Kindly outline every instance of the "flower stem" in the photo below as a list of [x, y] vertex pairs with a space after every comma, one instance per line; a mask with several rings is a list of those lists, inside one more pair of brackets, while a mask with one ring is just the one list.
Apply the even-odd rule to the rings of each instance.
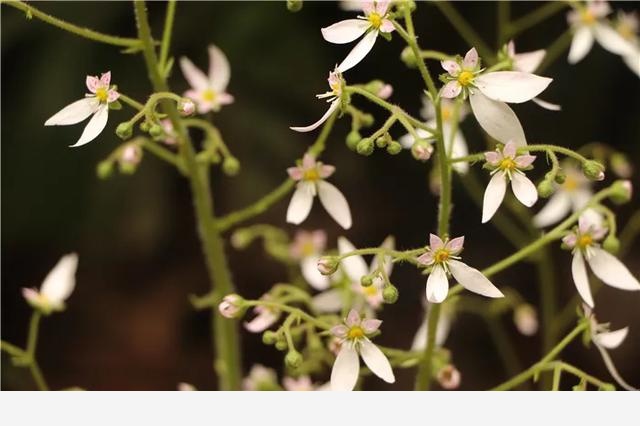
[[568, 6], [568, 2], [560, 1], [551, 1], [553, 2], [548, 2], [537, 8], [525, 15], [513, 21], [506, 26], [506, 35], [503, 42], [508, 38], [512, 38], [522, 32], [534, 26], [557, 13]]
[[165, 18], [165, 22], [163, 30], [163, 35], [161, 45], [159, 61], [160, 72], [164, 75], [168, 57], [170, 46], [176, 7], [177, 3], [176, 0], [169, 0], [167, 4], [167, 8]]
[[30, 320], [29, 328], [26, 352], [27, 359], [29, 360], [29, 369], [36, 385], [38, 390], [45, 391], [49, 390], [49, 389], [42, 373], [39, 367], [35, 357], [37, 346], [38, 337], [40, 320], [41, 320], [41, 313], [35, 309]]
[[569, 28], [547, 48], [546, 54], [542, 62], [535, 71], [536, 74], [541, 74], [549, 66], [561, 55], [567, 50], [570, 45], [573, 35], [572, 29]]

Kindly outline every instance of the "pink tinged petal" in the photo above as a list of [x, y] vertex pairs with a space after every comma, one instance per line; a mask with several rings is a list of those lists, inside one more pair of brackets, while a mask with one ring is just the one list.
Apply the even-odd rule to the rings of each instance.
[[447, 82], [441, 90], [441, 96], [444, 98], [449, 98], [449, 99], [457, 97], [462, 91], [462, 87], [457, 80]]
[[375, 333], [373, 332], [377, 331], [382, 323], [382, 321], [377, 319], [366, 319], [362, 321], [361, 325], [365, 333], [368, 334]]
[[107, 123], [108, 119], [108, 115], [109, 109], [108, 105], [102, 104], [97, 110], [87, 124], [79, 140], [73, 145], [70, 147], [78, 147], [86, 144], [90, 142], [96, 138], [104, 129]]
[[571, 64], [575, 64], [582, 60], [588, 53], [591, 49], [594, 41], [594, 37], [590, 28], [586, 27], [580, 27], [574, 33], [568, 57], [568, 62]]
[[452, 275], [463, 287], [470, 291], [487, 297], [496, 298], [504, 297], [503, 293], [494, 285], [479, 271], [457, 260], [449, 260], [448, 265]]
[[369, 21], [361, 19], [349, 19], [341, 21], [322, 29], [321, 30], [322, 35], [325, 40], [331, 43], [338, 44], [344, 44], [352, 42], [364, 34], [371, 25]]
[[502, 155], [499, 153], [495, 151], [484, 152], [485, 159], [490, 165], [497, 166], [498, 164], [502, 159]]
[[445, 61], [441, 61], [441, 64], [442, 68], [446, 70], [450, 75], [455, 77], [459, 74], [461, 70], [460, 66], [456, 61], [450, 60], [443, 60]]
[[538, 198], [538, 193], [535, 185], [522, 173], [514, 172], [516, 173], [512, 173], [511, 187], [515, 196], [521, 203], [527, 207], [530, 207], [534, 205]]
[[305, 170], [311, 169], [316, 167], [316, 162], [315, 158], [312, 154], [308, 153], [305, 153], [302, 159], [302, 168]]
[[341, 310], [343, 306], [342, 294], [340, 290], [335, 289], [329, 290], [319, 294], [313, 297], [311, 303], [315, 310], [321, 313], [337, 312]]
[[331, 165], [322, 165], [319, 170], [320, 177], [324, 179], [330, 177], [335, 171], [335, 167]]
[[562, 238], [562, 242], [570, 248], [571, 248], [575, 247], [577, 240], [577, 236], [573, 233], [569, 234]]
[[614, 256], [599, 247], [591, 247], [592, 254], [587, 260], [592, 270], [597, 277], [609, 286], [624, 290], [633, 291], [640, 291], [640, 283], [630, 272], [623, 263]]
[[503, 148], [502, 152], [503, 156], [503, 157], [510, 158], [515, 158], [516, 154], [516, 150], [517, 148], [514, 142], [512, 141], [508, 141]]
[[344, 338], [347, 336], [349, 329], [346, 325], [337, 325], [331, 328], [331, 334], [335, 336], [340, 338]]
[[347, 343], [343, 344], [333, 365], [331, 375], [331, 391], [352, 391], [358, 379], [359, 371], [359, 362], [358, 355], [355, 349], [352, 345]]
[[345, 321], [345, 323], [348, 327], [359, 326], [361, 322], [361, 318], [357, 310], [353, 309], [352, 308], [349, 312]]
[[536, 227], [542, 228], [558, 222], [568, 214], [571, 210], [571, 200], [569, 196], [561, 191], [558, 191], [554, 194], [553, 194], [547, 203], [533, 218], [533, 222]]
[[120, 96], [120, 94], [116, 91], [112, 89], [110, 89], [107, 94], [107, 102], [110, 103], [116, 101]]
[[395, 383], [395, 378], [391, 366], [388, 360], [381, 350], [378, 347], [368, 340], [363, 340], [360, 349], [360, 354], [364, 362], [371, 371], [377, 376], [388, 383]]
[[527, 154], [525, 155], [521, 155], [514, 158], [517, 167], [520, 168], [524, 168], [529, 166], [535, 161], [536, 157], [536, 156], [531, 155]]
[[187, 58], [183, 56], [180, 60], [180, 66], [183, 74], [185, 78], [194, 90], [200, 91], [205, 90], [209, 88], [209, 81], [208, 77]]
[[331, 115], [338, 107], [341, 101], [338, 100], [334, 100], [330, 105], [330, 106], [323, 116], [316, 122], [308, 126], [300, 127], [290, 127], [290, 129], [299, 132], [306, 132], [313, 131], [326, 121]]
[[544, 58], [547, 52], [543, 49], [535, 51], [524, 53], [514, 55], [513, 60], [514, 70], [523, 72], [528, 73], [533, 73], [537, 69]]
[[432, 233], [430, 233], [429, 238], [429, 245], [431, 250], [434, 251], [444, 247], [444, 243], [442, 239], [438, 236]]
[[608, 25], [596, 23], [593, 29], [595, 38], [600, 45], [607, 50], [612, 53], [623, 56], [633, 54], [634, 50], [634, 46], [616, 31]]
[[440, 265], [436, 265], [432, 270], [428, 278], [426, 286], [426, 296], [428, 301], [434, 303], [440, 303], [444, 301], [448, 293], [449, 285], [445, 270]]
[[588, 3], [587, 7], [589, 12], [593, 14], [596, 18], [602, 18], [611, 13], [611, 8], [608, 2], [603, 0], [593, 0]]
[[209, 83], [214, 90], [218, 92], [224, 92], [230, 80], [230, 67], [226, 56], [219, 48], [214, 45], [210, 45], [208, 48], [209, 58]]
[[314, 289], [319, 290], [324, 290], [328, 288], [330, 283], [329, 277], [322, 275], [319, 271], [317, 267], [317, 262], [320, 257], [314, 256], [304, 258], [301, 262], [301, 268], [302, 274], [305, 279]]
[[480, 91], [476, 90], [469, 98], [473, 113], [481, 127], [492, 137], [501, 142], [505, 143], [511, 140], [519, 147], [523, 147], [527, 145], [526, 139], [523, 128], [513, 110], [506, 104], [502, 102], [495, 101], [483, 95]]
[[395, 29], [392, 22], [388, 19], [383, 19], [380, 27], [379, 28], [380, 31], [384, 33], [390, 33], [394, 31]]
[[493, 216], [503, 201], [506, 191], [507, 179], [504, 172], [496, 172], [489, 182], [485, 191], [483, 200], [482, 223], [487, 223]]
[[366, 0], [361, 2], [362, 11], [367, 15], [375, 11], [376, 10], [374, 1], [373, 1]]
[[552, 111], [559, 111], [562, 109], [561, 105], [545, 101], [539, 98], [533, 98], [532, 101], [544, 109]]
[[100, 79], [94, 76], [86, 76], [86, 84], [87, 88], [91, 93], [95, 93], [100, 83]]
[[29, 304], [33, 305], [37, 305], [39, 301], [40, 297], [40, 296], [39, 292], [35, 289], [31, 288], [23, 288], [22, 290], [22, 294]]
[[618, 330], [606, 332], [597, 333], [593, 338], [594, 342], [598, 345], [604, 347], [608, 349], [614, 349], [620, 346], [627, 336], [629, 327], [625, 327]]
[[513, 40], [510, 40], [507, 45], [507, 53], [510, 58], [511, 58], [515, 57], [516, 53], [515, 52], [515, 44]]
[[[344, 271], [352, 282], [359, 282], [362, 276], [366, 275], [369, 272], [365, 261], [363, 257], [359, 255], [355, 255], [344, 258], [341, 263]], [[338, 237], [338, 250], [341, 255], [355, 251], [356, 249], [351, 242], [344, 237]]]
[[379, 32], [377, 31], [369, 31], [357, 44], [337, 68], [339, 72], [343, 73], [352, 68], [360, 62], [370, 51], [374, 45]]
[[429, 265], [433, 264], [434, 260], [433, 256], [433, 252], [429, 251], [416, 258], [418, 262], [425, 265]]
[[576, 251], [573, 256], [571, 268], [574, 283], [578, 292], [583, 300], [590, 308], [594, 308], [594, 303], [590, 289], [586, 266], [581, 251]]
[[46, 126], [61, 125], [72, 125], [83, 121], [91, 115], [96, 112], [100, 105], [100, 102], [94, 97], [88, 97], [74, 102], [65, 107], [47, 120], [44, 125]]
[[451, 240], [446, 244], [446, 248], [453, 254], [455, 255], [462, 251], [464, 244], [464, 236], [460, 236], [462, 237], [457, 237]]
[[264, 310], [251, 321], [244, 324], [246, 330], [253, 333], [260, 333], [266, 330], [278, 320], [279, 314], [272, 312], [268, 310]]
[[333, 185], [325, 181], [321, 180], [317, 182], [318, 190], [318, 195], [321, 203], [332, 218], [341, 226], [345, 229], [349, 229], [352, 225], [352, 221], [350, 209], [347, 201], [343, 194]]
[[528, 101], [535, 97], [545, 90], [552, 81], [552, 79], [518, 71], [498, 71], [480, 75], [473, 81], [480, 91], [486, 96], [497, 101], [513, 103], [520, 103]]
[[56, 265], [49, 273], [46, 277], [41, 287], [40, 293], [54, 304], [59, 304], [65, 301], [70, 295], [75, 287], [75, 278], [78, 262], [78, 258], [77, 254], [74, 253], [63, 256]]
[[386, 15], [390, 2], [390, 0], [380, 0], [375, 2], [375, 10], [378, 14], [382, 16]]
[[294, 180], [298, 181], [302, 179], [304, 175], [304, 171], [302, 168], [298, 167], [289, 167], [288, 169], [287, 167], [287, 172], [290, 178]]
[[110, 85], [111, 77], [111, 73], [110, 71], [106, 71], [108, 72], [102, 74], [100, 78], [100, 82], [104, 87], [108, 87]]
[[312, 188], [309, 187], [314, 185], [312, 184], [302, 182], [298, 184], [297, 188], [292, 197], [288, 207], [286, 221], [297, 225], [303, 222], [308, 216], [312, 207], [314, 197]]
[[475, 48], [471, 48], [466, 54], [464, 58], [463, 65], [465, 69], [475, 69], [478, 64], [478, 54]]

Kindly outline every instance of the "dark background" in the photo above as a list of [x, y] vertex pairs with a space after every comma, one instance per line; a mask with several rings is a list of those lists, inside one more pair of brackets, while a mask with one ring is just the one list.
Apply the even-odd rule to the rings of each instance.
[[[94, 166], [117, 146], [116, 124], [131, 117], [131, 110], [112, 111], [106, 131], [89, 146], [69, 150], [84, 125], [44, 128], [45, 119], [84, 93], [84, 77], [111, 70], [112, 80], [122, 92], [141, 101], [151, 93], [141, 55], [121, 55], [118, 48], [79, 38], [36, 20], [28, 21], [22, 12], [2, 5], [2, 338], [23, 347], [31, 311], [19, 292], [23, 286], [38, 286], [62, 254], [76, 250], [80, 256], [76, 289], [65, 312], [43, 320], [37, 358], [53, 389], [75, 386], [96, 390], [172, 389], [182, 380], [204, 389], [216, 388], [211, 363], [208, 312], [193, 312], [186, 295], [207, 292], [208, 281], [195, 231], [188, 184], [172, 169], [148, 155], [134, 177], [118, 176], [103, 182], [96, 177]], [[309, 124], [322, 114], [324, 106], [313, 97], [326, 90], [326, 74], [351, 48], [324, 43], [319, 28], [355, 15], [339, 10], [335, 3], [307, 3], [300, 13], [288, 13], [283, 2], [179, 3], [171, 52], [188, 56], [203, 69], [207, 68], [206, 46], [215, 42], [228, 56], [233, 71], [229, 91], [237, 101], [215, 115], [215, 122], [244, 168], [234, 179], [213, 171], [217, 209], [221, 214], [246, 205], [282, 182], [286, 170], [318, 134], [294, 134], [287, 126]], [[551, 113], [530, 103], [514, 107], [531, 141], [559, 144], [575, 149], [591, 141], [602, 141], [626, 153], [637, 164], [640, 152], [640, 84], [621, 59], [597, 47], [577, 66], [568, 66], [564, 55], [544, 73], [555, 79], [543, 98], [563, 105], [563, 112]], [[350, 121], [339, 120], [323, 159], [338, 168], [332, 180], [350, 200], [355, 226], [345, 234], [359, 247], [377, 245], [389, 233], [395, 234], [400, 248], [420, 247], [435, 228], [437, 199], [427, 191], [425, 168], [407, 153], [392, 157], [381, 151], [366, 159], [349, 151], [343, 143]], [[447, 343], [463, 376], [462, 389], [484, 389], [506, 379], [485, 324], [472, 315], [461, 315]], [[393, 100], [417, 116], [422, 88], [418, 72], [406, 68], [398, 58], [404, 42], [395, 34], [391, 43], [380, 39], [371, 54], [346, 77], [353, 84], [380, 77], [394, 85]], [[640, 294], [604, 288], [598, 295], [598, 315], [616, 328], [631, 324], [630, 337], [613, 355], [624, 377], [637, 387], [640, 383]], [[459, 186], [454, 187], [453, 235], [466, 235], [465, 260], [481, 269], [508, 255], [513, 249], [491, 225], [480, 226], [480, 211]], [[401, 291], [399, 303], [385, 307], [382, 344], [407, 347], [422, 318], [420, 303], [426, 281], [413, 267], [398, 267], [391, 278]], [[135, 37], [134, 17], [130, 3], [36, 3], [55, 16], [108, 33]], [[243, 252], [227, 249], [240, 294], [257, 298], [286, 273], [256, 245]], [[422, 48], [462, 54], [469, 48], [434, 6], [421, 3], [414, 19]], [[489, 44], [495, 46], [496, 4], [477, 2], [454, 4]], [[518, 52], [546, 47], [567, 28], [564, 11], [517, 38]], [[257, 361], [280, 369], [283, 356], [254, 335], [243, 335], [245, 372]], [[537, 305], [535, 269], [527, 263], [499, 274], [498, 282], [512, 285]], [[594, 348], [586, 351], [578, 342], [565, 351], [563, 358], [606, 380], [611, 380]], [[506, 315], [504, 324], [515, 343], [523, 367], [541, 358], [539, 337], [520, 337]], [[576, 292], [569, 273], [570, 254], [555, 248], [560, 301], [567, 301]], [[32, 385], [26, 371], [14, 368], [3, 354], [2, 385], [4, 389], [31, 389]], [[331, 246], [342, 230], [316, 205], [303, 229], [326, 228]], [[295, 227], [284, 223], [287, 198], [256, 220], [282, 226], [293, 234]], [[484, 139], [472, 117], [463, 126], [472, 153], [484, 148]], [[156, 37], [160, 37], [165, 5], [152, 3], [149, 10]], [[640, 276], [639, 244], [623, 259], [636, 276]], [[396, 389], [411, 389], [414, 370], [398, 370]], [[638, 205], [638, 196], [617, 210], [621, 227]], [[170, 83], [178, 93], [188, 88], [176, 66]], [[517, 2], [511, 9], [516, 18], [538, 6], [528, 2]], [[355, 98], [355, 104], [385, 119], [376, 106]], [[370, 380], [371, 388], [390, 389], [384, 382]], [[626, 10], [637, 8], [638, 3], [613, 3]], [[536, 177], [545, 173], [542, 161], [536, 163]], [[433, 72], [441, 73], [437, 62], [429, 62]]]

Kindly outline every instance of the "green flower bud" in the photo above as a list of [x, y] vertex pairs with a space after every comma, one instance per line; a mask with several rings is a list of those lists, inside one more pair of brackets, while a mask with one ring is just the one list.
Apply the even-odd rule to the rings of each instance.
[[248, 229], [239, 229], [232, 234], [231, 239], [231, 243], [234, 248], [241, 250], [247, 247], [253, 240], [253, 236], [252, 232]]
[[555, 182], [559, 184], [563, 184], [565, 182], [566, 178], [566, 174], [561, 170], [559, 170], [556, 175], [555, 178]]
[[592, 160], [586, 160], [582, 165], [582, 170], [585, 176], [591, 180], [600, 181], [604, 180], [605, 176], [604, 172], [605, 168], [602, 164], [596, 161]]
[[150, 122], [144, 121], [140, 124], [140, 130], [146, 133], [147, 132], [148, 132], [151, 126]]
[[369, 127], [373, 125], [375, 121], [373, 115], [366, 113], [368, 114], [363, 114], [360, 118], [360, 123], [365, 127]]
[[287, 343], [284, 339], [279, 339], [281, 340], [276, 341], [275, 346], [276, 349], [280, 351], [283, 351], [287, 349], [288, 348], [288, 344]]
[[373, 283], [373, 277], [370, 275], [365, 275], [361, 277], [361, 284], [363, 287], [367, 287], [372, 285]]
[[123, 122], [118, 125], [116, 129], [116, 135], [120, 138], [124, 140], [129, 139], [132, 135], [132, 131], [133, 131], [131, 123], [127, 122]]
[[265, 345], [272, 345], [276, 343], [278, 339], [278, 335], [275, 331], [268, 330], [264, 332], [262, 336], [262, 340]]
[[632, 186], [631, 181], [627, 180], [616, 180], [611, 187], [612, 192], [610, 198], [614, 203], [619, 204], [623, 204], [629, 202], [632, 196]]
[[415, 68], [417, 65], [417, 60], [410, 46], [405, 47], [402, 52], [400, 57], [402, 61], [407, 67], [411, 68]]
[[369, 138], [365, 138], [358, 142], [356, 149], [359, 155], [361, 155], [368, 156], [372, 154], [374, 150], [374, 145], [373, 141]]
[[233, 176], [237, 175], [240, 170], [240, 164], [238, 160], [236, 158], [232, 157], [227, 157], [224, 161], [222, 167], [224, 173], [228, 176]]
[[297, 12], [301, 10], [303, 6], [303, 1], [301, 0], [287, 0], [286, 5], [287, 3], [287, 9], [291, 12]]
[[387, 136], [385, 135], [378, 137], [375, 142], [376, 146], [380, 148], [383, 148], [387, 146], [388, 140]]
[[617, 152], [611, 155], [610, 160], [611, 169], [620, 177], [625, 178], [629, 178], [633, 172], [633, 168], [625, 155], [621, 153]]
[[96, 171], [97, 172], [97, 176], [101, 179], [106, 179], [110, 177], [113, 171], [113, 167], [114, 165], [112, 161], [110, 160], [105, 160], [98, 163]]
[[154, 139], [157, 138], [165, 136], [164, 135], [164, 131], [163, 129], [160, 125], [156, 124], [152, 124], [149, 129], [149, 133]]
[[323, 256], [318, 260], [317, 265], [319, 272], [323, 275], [330, 275], [335, 273], [340, 263], [338, 258], [334, 256]]
[[303, 361], [303, 357], [302, 356], [299, 352], [294, 349], [292, 349], [286, 354], [285, 359], [285, 365], [290, 368], [295, 370], [295, 369], [299, 368]]
[[612, 254], [616, 254], [619, 251], [620, 247], [620, 242], [616, 236], [612, 234], [609, 234], [605, 239], [602, 246], [604, 250]]
[[545, 178], [545, 179], [540, 182], [537, 186], [537, 189], [539, 196], [543, 198], [547, 198], [551, 196], [555, 191], [555, 189], [553, 183], [549, 180]]
[[385, 303], [391, 304], [395, 303], [398, 299], [399, 295], [398, 289], [393, 285], [389, 285], [384, 288], [383, 293], [383, 299]]
[[387, 147], [387, 152], [392, 155], [396, 155], [400, 153], [402, 150], [402, 145], [396, 141], [391, 141]]
[[346, 138], [346, 144], [349, 149], [353, 151], [355, 151], [358, 143], [359, 143], [362, 138], [361, 134], [356, 130], [351, 130], [353, 131], [349, 132]]

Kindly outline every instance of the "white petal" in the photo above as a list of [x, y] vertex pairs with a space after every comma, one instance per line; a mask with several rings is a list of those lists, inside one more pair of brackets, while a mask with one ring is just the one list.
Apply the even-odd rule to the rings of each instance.
[[574, 253], [571, 266], [573, 279], [579, 294], [587, 305], [592, 308], [594, 307], [594, 303], [591, 292], [584, 259], [580, 251], [579, 250]]
[[631, 54], [634, 52], [634, 48], [632, 44], [621, 36], [619, 33], [609, 26], [605, 24], [595, 24], [593, 29], [595, 38], [600, 45], [612, 53], [623, 56]]
[[594, 39], [593, 35], [591, 31], [588, 27], [579, 27], [576, 31], [573, 37], [568, 57], [568, 61], [570, 64], [574, 64], [582, 60], [587, 54], [591, 50], [593, 43]]
[[486, 97], [477, 89], [470, 97], [470, 102], [473, 113], [481, 127], [493, 138], [503, 143], [513, 141], [517, 147], [522, 147], [527, 145], [526, 138], [522, 127], [517, 117], [513, 111], [509, 106], [502, 102], [495, 101]]
[[108, 119], [108, 114], [109, 108], [107, 104], [102, 104], [97, 110], [89, 121], [85, 127], [83, 132], [79, 140], [73, 145], [70, 147], [78, 147], [86, 144], [90, 142], [96, 138], [104, 129], [107, 123]]
[[636, 51], [631, 54], [627, 55], [626, 54], [623, 58], [624, 61], [627, 65], [636, 75], [640, 77], [640, 49], [636, 49]]
[[53, 269], [49, 273], [46, 277], [41, 287], [40, 293], [55, 304], [59, 304], [65, 301], [71, 294], [75, 286], [75, 276], [77, 268], [78, 260], [77, 254], [73, 253], [68, 255], [63, 256]]
[[333, 365], [331, 375], [331, 391], [352, 391], [358, 379], [359, 371], [359, 361], [357, 352], [353, 346], [346, 341], [342, 346]]
[[315, 256], [310, 256], [302, 259], [301, 264], [301, 268], [302, 274], [305, 279], [314, 289], [319, 290], [324, 290], [328, 288], [330, 283], [329, 277], [321, 274], [318, 269], [317, 264], [319, 257]]
[[253, 333], [260, 333], [264, 331], [272, 325], [277, 321], [280, 315], [271, 311], [265, 310], [265, 311], [256, 316], [254, 319], [244, 324], [246, 330]]
[[349, 43], [355, 40], [364, 34], [366, 30], [370, 27], [370, 23], [366, 20], [358, 19], [351, 19], [338, 22], [328, 27], [320, 29], [324, 39], [330, 43], [341, 44]]
[[226, 56], [219, 48], [214, 45], [210, 45], [208, 49], [209, 55], [209, 81], [212, 88], [219, 92], [224, 92], [230, 80], [230, 67]]
[[48, 119], [45, 123], [45, 126], [62, 125], [71, 125], [79, 123], [87, 118], [97, 110], [100, 104], [96, 97], [88, 97], [74, 102], [68, 105]]
[[482, 223], [488, 222], [493, 216], [501, 204], [504, 198], [507, 184], [504, 172], [500, 171], [493, 175], [486, 188], [483, 200]]
[[[452, 158], [460, 157], [468, 156], [468, 149], [467, 144], [461, 129], [458, 127], [453, 139], [452, 146]], [[463, 174], [467, 172], [469, 167], [468, 163], [464, 162], [458, 162], [451, 165], [458, 173]], [[446, 131], [448, 126], [444, 126], [443, 132], [446, 136]]]
[[541, 107], [548, 110], [554, 111], [558, 111], [562, 110], [561, 105], [548, 102], [543, 100], [539, 98], [533, 98], [532, 101]]
[[527, 207], [530, 207], [534, 205], [538, 198], [538, 193], [535, 185], [522, 173], [516, 172], [512, 174], [511, 186], [515, 196], [521, 203]]
[[434, 303], [440, 303], [444, 301], [448, 293], [449, 285], [445, 270], [440, 266], [436, 264], [429, 275], [426, 286], [426, 296], [428, 301]]
[[640, 282], [632, 275], [624, 264], [613, 255], [598, 247], [592, 247], [592, 255], [588, 257], [587, 261], [595, 275], [606, 284], [619, 289], [633, 291], [640, 291]]
[[593, 338], [595, 343], [606, 348], [610, 349], [614, 349], [618, 347], [625, 339], [628, 333], [628, 327], [627, 327], [614, 331], [597, 333]]
[[418, 351], [424, 349], [426, 345], [428, 337], [428, 321], [426, 320], [421, 324], [414, 337], [411, 348], [412, 351]]
[[351, 212], [347, 201], [342, 193], [333, 185], [325, 181], [321, 180], [317, 182], [318, 190], [318, 195], [321, 202], [325, 209], [336, 222], [345, 229], [349, 229], [352, 224]]
[[[410, 149], [415, 142], [415, 138], [410, 134], [405, 134], [398, 139], [398, 142], [406, 149]], [[421, 138], [427, 139], [433, 135], [431, 133], [423, 129], [416, 129], [416, 134]]]
[[340, 290], [336, 289], [332, 289], [321, 293], [313, 297], [311, 303], [315, 310], [321, 313], [326, 313], [337, 312], [341, 310], [343, 306], [342, 294]]
[[528, 101], [535, 97], [545, 90], [552, 81], [552, 79], [528, 73], [516, 71], [497, 71], [478, 76], [475, 80], [475, 84], [485, 95], [493, 100], [512, 103], [520, 103]]
[[368, 340], [363, 340], [360, 349], [360, 355], [367, 366], [374, 374], [388, 383], [395, 383], [395, 378], [391, 366], [388, 360], [381, 350], [378, 347]]
[[290, 127], [290, 129], [299, 132], [307, 132], [311, 131], [315, 129], [325, 122], [338, 107], [340, 102], [339, 100], [334, 100], [330, 105], [330, 106], [323, 116], [316, 122], [308, 126], [302, 127]]
[[544, 58], [546, 53], [544, 49], [534, 51], [525, 53], [517, 54], [513, 57], [514, 63], [514, 70], [521, 71], [527, 73], [533, 73], [538, 67]]
[[[376, 271], [381, 262], [383, 263], [383, 269], [386, 275], [390, 276], [392, 272], [394, 263], [391, 261], [393, 260], [391, 256], [385, 255], [376, 254], [372, 260], [369, 268], [369, 272], [372, 273]], [[383, 248], [393, 250], [395, 247], [395, 238], [390, 235], [381, 243], [380, 247]]]
[[448, 265], [452, 275], [464, 288], [475, 293], [488, 297], [495, 298], [504, 297], [503, 293], [496, 287], [479, 271], [459, 261], [453, 260], [449, 260]]
[[312, 207], [313, 201], [313, 188], [311, 188], [312, 184], [303, 182], [303, 183], [298, 184], [297, 188], [292, 197], [288, 208], [286, 221], [297, 225], [303, 222], [307, 217]]
[[358, 64], [369, 52], [372, 48], [375, 43], [376, 39], [378, 35], [378, 31], [373, 30], [366, 34], [357, 44], [337, 68], [338, 71], [343, 73]]
[[183, 56], [180, 60], [180, 66], [183, 74], [185, 78], [193, 89], [200, 91], [201, 90], [205, 90], [209, 88], [209, 81], [208, 77], [187, 58]]
[[[368, 269], [365, 261], [363, 257], [359, 255], [353, 255], [355, 256], [350, 256], [342, 260], [341, 264], [345, 272], [351, 281], [359, 283], [362, 276], [368, 274]], [[344, 237], [338, 237], [338, 250], [341, 255], [347, 253], [355, 251], [356, 249], [351, 242]]]
[[558, 222], [570, 212], [571, 208], [571, 198], [564, 192], [560, 190], [553, 194], [545, 205], [533, 218], [533, 222], [536, 227], [545, 227]]

